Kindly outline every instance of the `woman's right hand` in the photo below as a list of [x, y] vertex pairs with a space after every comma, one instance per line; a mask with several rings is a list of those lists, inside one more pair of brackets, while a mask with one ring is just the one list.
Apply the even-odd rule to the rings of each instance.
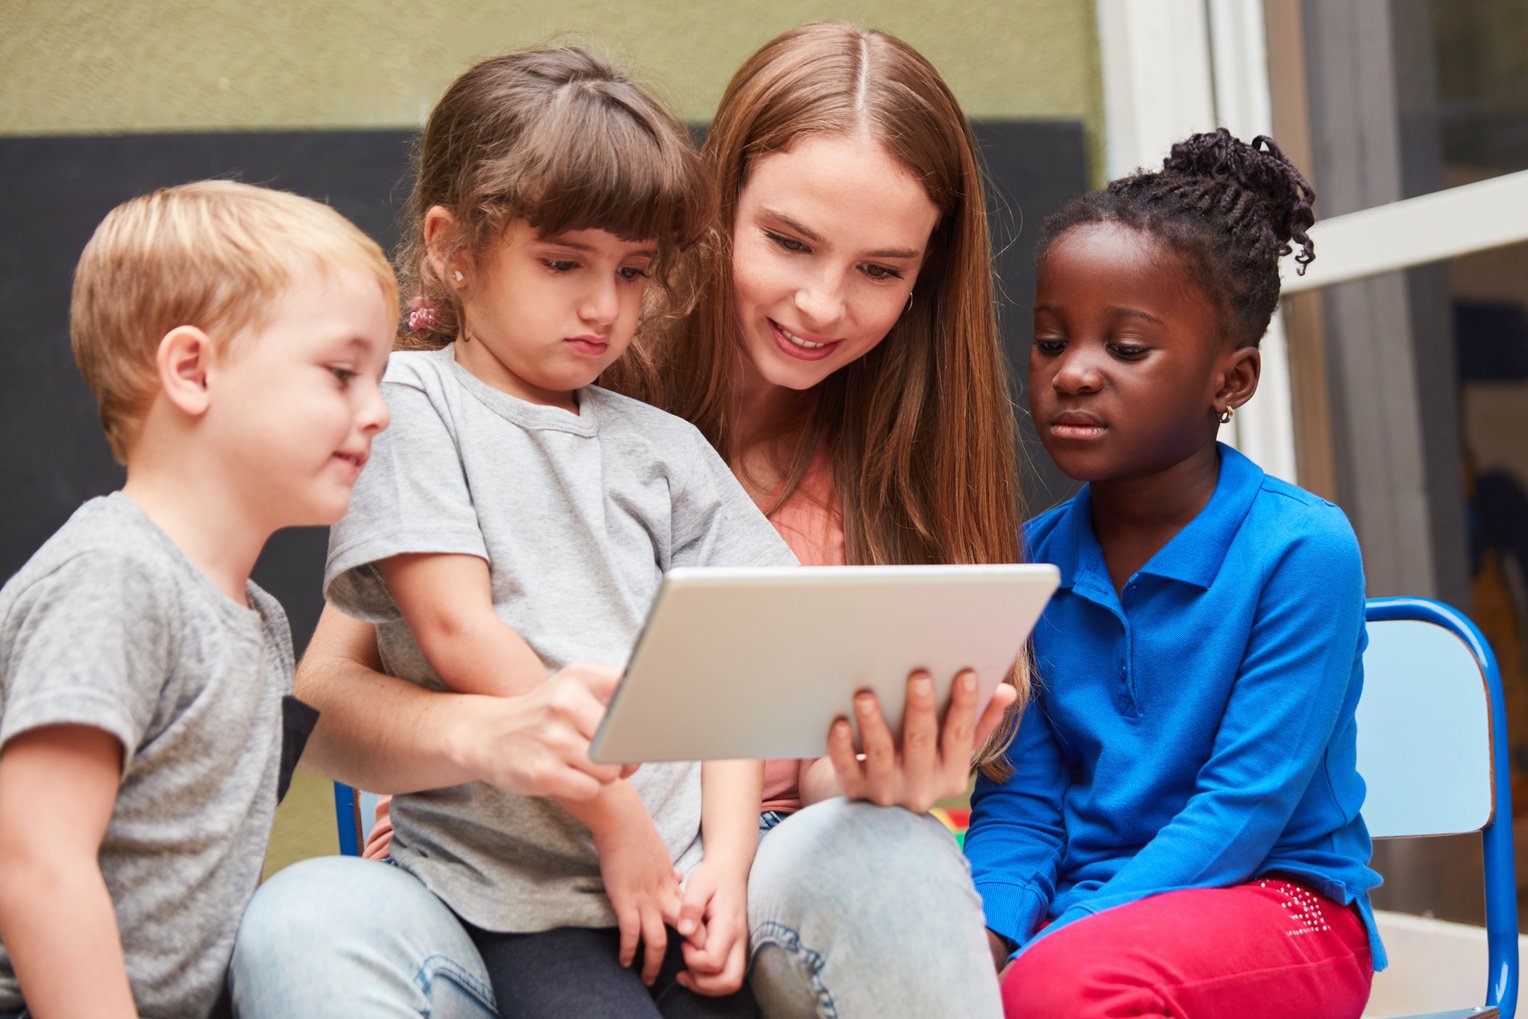
[[511, 698], [486, 698], [487, 704], [477, 706], [457, 737], [463, 741], [459, 752], [480, 779], [509, 792], [529, 796], [546, 796], [582, 801], [595, 795], [608, 783], [632, 773], [636, 768], [594, 763], [589, 757], [590, 743], [622, 672], [618, 668], [590, 663], [572, 663], [530, 693]]
[[621, 673], [617, 668], [583, 663], [571, 664], [532, 692], [509, 698], [438, 692], [382, 673], [374, 627], [327, 605], [296, 673], [296, 694], [322, 712], [302, 757], [306, 766], [361, 788], [384, 793], [404, 793], [483, 780], [513, 793], [585, 800], [632, 769], [596, 764], [588, 758], [590, 742]]

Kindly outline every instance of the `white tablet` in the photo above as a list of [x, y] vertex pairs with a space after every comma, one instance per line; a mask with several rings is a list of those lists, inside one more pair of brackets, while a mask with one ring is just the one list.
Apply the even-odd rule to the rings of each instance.
[[822, 757], [832, 719], [852, 716], [852, 698], [859, 689], [874, 690], [894, 732], [900, 729], [907, 675], [919, 667], [931, 673], [942, 710], [955, 673], [968, 666], [976, 671], [982, 705], [1011, 668], [1060, 578], [1054, 565], [1006, 565], [746, 568], [677, 568], [666, 574], [623, 677], [591, 746], [593, 760], [611, 763], [722, 759]]

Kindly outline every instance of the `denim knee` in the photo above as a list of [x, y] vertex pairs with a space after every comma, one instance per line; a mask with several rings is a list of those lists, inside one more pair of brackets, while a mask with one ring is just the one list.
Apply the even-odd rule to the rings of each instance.
[[469, 936], [451, 911], [410, 874], [390, 864], [345, 857], [326, 857], [304, 861], [280, 872], [258, 890], [241, 923], [229, 976], [236, 1012], [244, 1019], [304, 1017], [323, 1019], [361, 1015], [407, 1019], [495, 1019], [497, 1013], [486, 971]]
[[965, 861], [953, 837], [931, 816], [839, 798], [812, 805], [787, 819], [762, 839], [749, 882], [750, 931], [754, 946], [752, 985], [766, 1015], [956, 1015], [976, 1017], [1000, 1014], [997, 980], [987, 947], [981, 907]]
[[765, 921], [751, 931], [752, 966], [750, 972], [750, 984], [762, 1013], [769, 1019], [810, 1016], [819, 1019], [837, 1019], [839, 1014], [831, 994], [821, 977], [825, 961], [821, 953], [804, 945], [798, 931], [773, 921]]

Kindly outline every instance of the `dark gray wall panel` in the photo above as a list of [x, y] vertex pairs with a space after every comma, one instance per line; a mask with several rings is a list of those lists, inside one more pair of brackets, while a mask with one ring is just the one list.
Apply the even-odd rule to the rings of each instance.
[[[8, 340], [0, 346], [0, 577], [9, 577], [83, 499], [120, 487], [122, 476], [100, 432], [91, 396], [74, 368], [68, 341], [68, 302], [73, 266], [96, 224], [116, 203], [156, 187], [209, 177], [227, 177], [278, 187], [327, 201], [391, 250], [396, 238], [396, 216], [408, 193], [407, 161], [412, 132], [356, 131], [153, 135], [0, 139], [0, 221], [6, 233], [0, 252], [0, 317]], [[1086, 186], [1084, 135], [1080, 122], [979, 122], [976, 131], [991, 175], [996, 270], [1007, 298], [1000, 311], [1006, 346], [1019, 378], [1027, 361], [1033, 288], [1032, 251], [1044, 218]], [[276, 535], [257, 567], [255, 577], [286, 604], [299, 650], [305, 644], [321, 606], [320, 583], [325, 541], [323, 529], [298, 529]], [[1072, 485], [1054, 472], [1026, 425], [1025, 449], [1036, 466], [1026, 472], [1026, 498], [1033, 513], [1071, 492]]]

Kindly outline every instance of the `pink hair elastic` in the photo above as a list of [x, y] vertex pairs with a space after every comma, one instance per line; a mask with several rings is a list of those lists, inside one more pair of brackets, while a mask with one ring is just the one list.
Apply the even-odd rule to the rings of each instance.
[[411, 330], [418, 331], [430, 328], [439, 324], [439, 313], [437, 308], [422, 295], [417, 295], [409, 300], [410, 313], [408, 319], [408, 325]]

